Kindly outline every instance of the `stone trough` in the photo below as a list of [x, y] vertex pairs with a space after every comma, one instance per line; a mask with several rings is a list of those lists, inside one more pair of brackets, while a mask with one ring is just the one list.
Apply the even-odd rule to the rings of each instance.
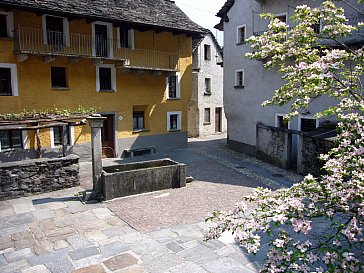
[[172, 188], [186, 187], [186, 165], [179, 163], [167, 158], [164, 159], [147, 161], [123, 164], [114, 166], [104, 167], [101, 178], [102, 184], [102, 195], [105, 200], [132, 195], [149, 192]]

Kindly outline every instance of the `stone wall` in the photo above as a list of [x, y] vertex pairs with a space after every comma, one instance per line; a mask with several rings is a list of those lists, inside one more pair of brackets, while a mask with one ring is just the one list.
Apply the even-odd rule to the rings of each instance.
[[324, 164], [318, 158], [320, 154], [326, 154], [334, 145], [334, 141], [329, 139], [322, 138], [309, 136], [305, 135], [301, 135], [299, 141], [299, 145], [297, 163], [297, 171], [299, 174], [306, 175], [309, 173], [315, 176], [323, 173], [321, 169]]
[[289, 157], [291, 144], [292, 140], [292, 136], [287, 130], [279, 128], [257, 124], [257, 137], [256, 144], [257, 142], [256, 150], [257, 148], [256, 155], [257, 158], [277, 166], [283, 168], [289, 168]]
[[20, 161], [4, 163], [0, 163], [0, 200], [10, 199], [63, 189], [80, 185], [79, 184], [79, 157], [76, 155], [69, 155], [65, 157], [49, 159], [45, 158]]

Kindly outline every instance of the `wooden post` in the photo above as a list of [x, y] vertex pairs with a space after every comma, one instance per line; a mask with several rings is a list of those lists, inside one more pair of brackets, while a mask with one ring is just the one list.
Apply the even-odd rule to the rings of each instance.
[[64, 125], [62, 127], [62, 156], [65, 157], [66, 155], [67, 145], [68, 135], [67, 131], [67, 127], [68, 126]]

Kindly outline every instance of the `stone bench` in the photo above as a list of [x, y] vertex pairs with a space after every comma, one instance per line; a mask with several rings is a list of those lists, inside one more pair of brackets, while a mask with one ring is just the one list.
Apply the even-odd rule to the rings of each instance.
[[139, 154], [154, 154], [156, 150], [157, 149], [153, 146], [148, 147], [134, 148], [126, 149], [124, 150], [124, 154], [129, 157], [133, 157]]

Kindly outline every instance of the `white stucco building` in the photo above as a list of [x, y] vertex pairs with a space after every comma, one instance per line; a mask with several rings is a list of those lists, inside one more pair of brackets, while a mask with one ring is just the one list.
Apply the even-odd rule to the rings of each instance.
[[[285, 126], [281, 117], [289, 111], [289, 107], [272, 106], [263, 108], [260, 103], [272, 97], [274, 91], [282, 85], [281, 75], [275, 69], [267, 70], [263, 67], [263, 62], [252, 60], [245, 57], [245, 53], [251, 51], [250, 45], [246, 43], [246, 39], [253, 35], [257, 35], [267, 29], [268, 22], [260, 18], [259, 13], [274, 13], [280, 20], [288, 22], [290, 26], [294, 25], [290, 17], [294, 14], [294, 6], [305, 4], [312, 6], [319, 6], [323, 1], [300, 0], [227, 0], [217, 15], [222, 21], [215, 27], [224, 31], [224, 107], [228, 123], [228, 144], [233, 149], [252, 154], [256, 152], [256, 126], [258, 122], [271, 126]], [[332, 99], [322, 98], [313, 102], [309, 109], [303, 114], [289, 123], [287, 128], [296, 130], [307, 131], [314, 129], [327, 121], [315, 119], [314, 114], [333, 103]], [[345, 8], [346, 16], [354, 23], [362, 19], [362, 15], [342, 1], [337, 3]], [[354, 43], [363, 43], [363, 29], [361, 35], [357, 35], [350, 41]], [[348, 0], [354, 5], [360, 7], [356, 0]], [[295, 156], [294, 146], [291, 157]], [[298, 140], [293, 139], [293, 144]]]
[[210, 31], [201, 39], [193, 41], [193, 89], [191, 98], [188, 109], [188, 132], [191, 137], [205, 136], [217, 133], [227, 132], [227, 122], [225, 116], [223, 104], [223, 79], [222, 56], [221, 48], [214, 36]]

